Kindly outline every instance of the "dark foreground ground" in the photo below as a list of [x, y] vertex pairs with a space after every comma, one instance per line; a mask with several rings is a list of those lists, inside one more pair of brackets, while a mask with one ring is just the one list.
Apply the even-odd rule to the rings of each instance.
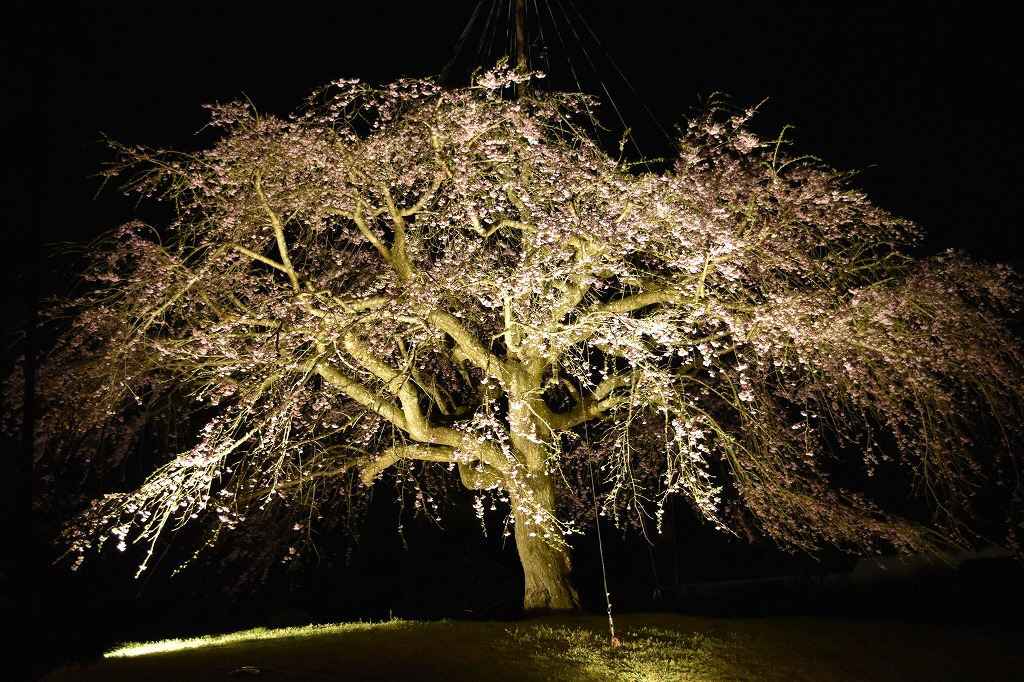
[[151, 651], [135, 656], [104, 659], [85, 666], [64, 666], [47, 675], [46, 682], [113, 682], [133, 680], [214, 680], [252, 675], [261, 679], [384, 680], [503, 681], [643, 680], [647, 682], [738, 680], [794, 681], [923, 680], [1019, 680], [1024, 672], [1024, 655], [1019, 646], [1024, 630], [999, 628], [980, 629], [926, 624], [814, 618], [752, 618], [718, 619], [663, 613], [622, 615], [616, 621], [617, 645], [613, 646], [604, 616], [552, 617], [512, 622], [441, 621], [430, 623], [404, 621], [251, 632], [237, 636], [172, 643], [172, 651]]
[[[664, 585], [656, 596], [641, 586], [616, 591], [615, 614], [636, 633], [661, 619], [690, 616], [698, 618], [665, 625], [669, 633], [645, 645], [643, 656], [654, 656], [660, 645], [678, 653], [667, 657], [677, 663], [692, 654], [694, 638], [712, 638], [715, 651], [736, 639], [730, 633], [749, 631], [749, 646], [772, 648], [773, 637], [783, 637], [786, 647], [801, 654], [782, 667], [817, 661], [818, 653], [833, 651], [835, 637], [859, 652], [846, 662], [896, 655], [904, 648], [911, 662], [899, 667], [908, 677], [884, 676], [888, 679], [922, 679], [905, 670], [925, 659], [944, 661], [942, 669], [964, 671], [972, 666], [989, 671], [984, 679], [1024, 679], [1019, 642], [1024, 642], [1024, 568], [1016, 558], [1006, 557], [965, 562], [955, 569], [919, 571], [905, 576], [899, 570], [877, 571], [863, 579], [806, 575], [778, 575], [758, 579]], [[446, 628], [478, 633], [469, 638], [489, 652], [518, 628], [535, 626], [537, 621], [523, 621], [513, 606], [489, 612], [454, 609], [447, 613], [423, 606], [362, 616], [339, 613], [338, 604], [329, 597], [262, 604], [252, 596], [226, 608], [223, 603], [166, 593], [126, 593], [99, 581], [95, 592], [84, 592], [81, 585], [61, 586], [36, 598], [43, 607], [33, 612], [4, 611], [2, 680], [35, 679], [64, 664], [93, 664], [116, 643], [193, 636], [252, 628], [334, 622], [456, 619]], [[608, 619], [599, 616], [586, 624], [581, 651], [591, 658], [607, 637], [600, 633]], [[386, 641], [366, 643], [369, 658], [388, 658]], [[474, 593], [499, 599], [505, 588], [474, 585]], [[562, 632], [551, 646], [572, 648], [575, 636]], [[436, 665], [455, 666], [459, 658], [477, 655], [456, 651]], [[455, 597], [441, 590], [427, 595], [460, 606]], [[604, 603], [587, 603], [590, 613], [603, 613]], [[808, 636], [813, 640], [808, 651], [796, 642]], [[1009, 676], [992, 678], [991, 671], [1005, 671]], [[982, 679], [974, 675], [936, 679]], [[535, 632], [531, 636], [539, 642], [546, 636]], [[376, 595], [385, 605], [389, 595]], [[760, 658], [779, 656], [762, 651]]]

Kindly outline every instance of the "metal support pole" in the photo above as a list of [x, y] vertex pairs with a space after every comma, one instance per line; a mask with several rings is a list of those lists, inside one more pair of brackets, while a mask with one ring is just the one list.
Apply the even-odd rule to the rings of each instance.
[[517, 63], [516, 66], [518, 70], [525, 71], [527, 67], [527, 48], [526, 25], [526, 4], [525, 0], [515, 0], [516, 22]]

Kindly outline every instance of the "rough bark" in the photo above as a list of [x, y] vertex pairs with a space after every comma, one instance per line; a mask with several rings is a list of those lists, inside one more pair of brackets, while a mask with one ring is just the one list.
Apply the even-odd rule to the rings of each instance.
[[524, 611], [529, 614], [557, 611], [575, 611], [580, 609], [579, 597], [572, 583], [570, 558], [566, 547], [552, 545], [539, 537], [517, 529], [515, 534], [517, 548], [524, 572], [525, 578]]
[[[544, 538], [544, 532], [537, 525], [525, 523], [525, 519], [519, 519], [515, 529], [515, 539], [525, 578], [524, 610], [528, 615], [556, 611], [575, 611], [580, 609], [579, 597], [572, 583], [572, 571], [568, 545], [559, 542], [560, 538]], [[554, 516], [554, 504], [553, 487], [547, 474], [534, 478], [534, 504]]]

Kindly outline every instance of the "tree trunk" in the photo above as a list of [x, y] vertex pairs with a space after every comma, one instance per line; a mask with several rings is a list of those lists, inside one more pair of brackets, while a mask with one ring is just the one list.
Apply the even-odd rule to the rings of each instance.
[[580, 609], [579, 597], [571, 581], [571, 564], [566, 547], [555, 546], [538, 535], [531, 535], [526, 528], [517, 527], [515, 532], [516, 544], [524, 572], [525, 578], [524, 611], [528, 614], [534, 614], [555, 611], [575, 611]]
[[539, 400], [541, 372], [524, 372], [514, 379], [510, 395], [508, 418], [510, 428], [510, 439], [519, 461], [526, 466], [526, 476], [518, 482], [529, 490], [509, 490], [515, 513], [515, 540], [525, 577], [524, 611], [529, 614], [556, 611], [574, 611], [580, 609], [579, 597], [572, 584], [570, 552], [553, 521], [556, 517], [555, 487], [548, 469], [550, 446], [541, 440], [546, 436], [550, 439], [550, 431], [537, 415], [540, 408], [530, 402]]
[[[529, 614], [557, 611], [575, 611], [580, 609], [579, 597], [572, 583], [571, 562], [567, 546], [556, 544], [561, 538], [544, 539], [544, 531], [539, 525], [531, 523], [526, 519], [517, 518], [515, 528], [515, 539], [525, 578], [524, 611]], [[534, 504], [540, 504], [545, 511], [554, 514], [554, 499], [551, 481], [545, 473], [533, 477], [532, 482], [535, 487]]]

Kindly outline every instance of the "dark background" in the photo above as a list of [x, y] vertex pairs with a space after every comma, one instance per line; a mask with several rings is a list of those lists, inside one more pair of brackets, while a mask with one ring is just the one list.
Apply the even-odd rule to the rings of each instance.
[[[1022, 80], [1024, 7], [1016, 3], [920, 2], [624, 2], [616, 0], [539, 1], [545, 44], [534, 44], [535, 66], [549, 70], [548, 87], [584, 90], [604, 98], [603, 120], [614, 132], [629, 124], [642, 153], [671, 157], [671, 130], [704, 99], [723, 92], [738, 107], [763, 104], [754, 128], [768, 137], [790, 124], [796, 151], [816, 155], [839, 169], [863, 171], [854, 180], [882, 206], [926, 228], [925, 253], [954, 246], [982, 259], [1020, 263], [1021, 119], [1018, 101]], [[247, 97], [262, 111], [287, 115], [315, 87], [342, 76], [383, 84], [401, 76], [429, 77], [447, 70], [445, 85], [465, 85], [474, 64], [493, 62], [508, 45], [508, 5], [488, 24], [491, 0], [348, 0], [330, 3], [207, 0], [200, 2], [7, 3], [2, 16], [4, 146], [2, 194], [4, 373], [20, 350], [18, 334], [34, 304], [66, 279], [67, 259], [47, 257], [62, 242], [84, 243], [137, 215], [134, 199], [101, 187], [96, 175], [113, 156], [99, 141], [103, 134], [122, 142], [191, 149], [202, 143], [194, 135], [206, 122], [203, 103]], [[43, 520], [7, 517], [0, 590], [10, 642], [32, 639], [60, 640], [48, 662], [91, 655], [113, 640], [255, 624], [290, 607], [324, 619], [404, 617], [509, 617], [515, 614], [516, 557], [499, 542], [472, 539], [472, 521], [443, 533], [407, 525], [408, 550], [396, 539], [393, 500], [382, 494], [374, 501], [381, 537], [363, 542], [345, 570], [341, 559], [234, 601], [213, 597], [225, 579], [212, 568], [174, 580], [132, 581], [130, 566], [102, 560], [73, 578], [62, 568], [50, 568]], [[609, 528], [605, 535], [612, 591], [623, 608], [650, 609], [653, 588], [665, 583], [828, 571], [829, 567], [781, 557], [769, 549], [715, 541], [706, 530], [680, 517], [672, 542], [648, 547]], [[587, 606], [604, 610], [597, 544], [589, 537], [579, 543], [577, 566]], [[4, 467], [6, 504], [17, 497], [18, 468]], [[454, 49], [476, 8], [480, 12], [459, 53]], [[18, 448], [8, 434], [4, 456]]]

